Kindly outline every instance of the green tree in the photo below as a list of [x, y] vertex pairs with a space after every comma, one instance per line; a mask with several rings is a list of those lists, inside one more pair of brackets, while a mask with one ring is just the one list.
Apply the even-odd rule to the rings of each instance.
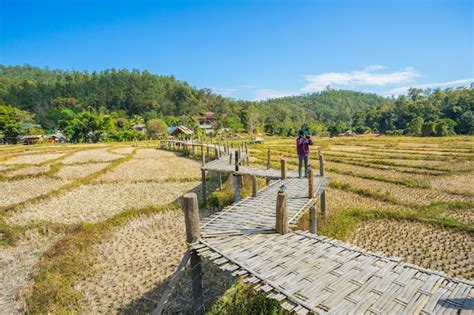
[[423, 124], [422, 129], [421, 135], [425, 137], [434, 136], [436, 135], [436, 123], [432, 121], [428, 121]]
[[455, 134], [454, 130], [457, 124], [454, 120], [446, 118], [439, 120], [436, 124], [436, 135], [439, 136], [446, 136]]
[[422, 130], [424, 122], [423, 118], [419, 116], [418, 116], [414, 118], [407, 124], [407, 126], [405, 130], [406, 134], [414, 136], [421, 136], [422, 134]]
[[160, 136], [167, 136], [168, 132], [167, 129], [168, 127], [164, 121], [160, 119], [152, 119], [148, 121], [147, 120], [146, 126], [149, 137], [156, 139]]

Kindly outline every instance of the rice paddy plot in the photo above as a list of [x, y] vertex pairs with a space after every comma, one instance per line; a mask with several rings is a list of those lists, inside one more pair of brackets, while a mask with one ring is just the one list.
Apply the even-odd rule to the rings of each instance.
[[139, 159], [135, 158], [123, 163], [112, 171], [105, 174], [98, 178], [97, 181], [109, 182], [118, 181], [143, 181], [147, 180], [158, 181], [164, 181], [172, 179], [177, 180], [183, 180], [188, 179], [195, 180], [200, 178], [200, 163], [196, 161], [185, 159], [180, 159], [173, 155], [174, 158], [153, 158]]
[[51, 166], [50, 164], [46, 164], [44, 165], [33, 165], [20, 168], [11, 170], [11, 171], [5, 173], [6, 178], [7, 177], [22, 176], [36, 175], [44, 173], [50, 170]]
[[132, 153], [135, 148], [130, 146], [126, 147], [122, 147], [108, 150], [110, 151], [109, 152], [117, 154], [122, 154], [124, 155]]
[[111, 163], [88, 163], [90, 164], [63, 165], [60, 169], [54, 176], [59, 178], [66, 179], [76, 179], [84, 177], [99, 171], [106, 167]]
[[390, 256], [397, 256], [402, 258], [406, 262], [416, 264], [427, 268], [439, 270], [446, 272], [450, 276], [462, 277], [469, 280], [474, 279], [474, 267], [472, 259], [472, 255], [473, 237], [467, 232], [441, 228], [426, 224], [415, 222], [388, 220], [376, 220], [363, 223], [361, 227], [354, 231], [348, 241], [367, 250], [382, 252]]
[[472, 198], [447, 193], [437, 189], [427, 189], [412, 187], [408, 187], [396, 184], [361, 178], [353, 176], [337, 174], [331, 174], [331, 179], [339, 183], [347, 184], [354, 189], [361, 191], [363, 190], [369, 194], [376, 196], [376, 198], [384, 198], [394, 203], [397, 203], [408, 206], [426, 206], [435, 201], [471, 200]]
[[76, 152], [62, 160], [63, 165], [64, 164], [90, 163], [93, 162], [107, 162], [115, 160], [122, 158], [122, 155], [110, 153], [104, 148], [100, 148], [98, 149], [85, 150]]
[[38, 177], [36, 178], [29, 178], [10, 181], [0, 181], [0, 208], [3, 207], [9, 206], [26, 201], [29, 199], [37, 197], [48, 193], [68, 183], [69, 182], [65, 180], [42, 177]]
[[142, 149], [138, 149], [134, 156], [134, 158], [139, 159], [151, 159], [168, 158], [172, 158], [176, 157], [176, 154], [172, 152], [168, 151], [160, 150], [152, 148], [146, 148]]
[[32, 230], [26, 232], [17, 243], [15, 246], [7, 247], [2, 247], [0, 251], [0, 268], [1, 272], [0, 293], [0, 314], [18, 314], [27, 313], [28, 309], [24, 300], [28, 295], [28, 289], [31, 282], [31, 279], [34, 274], [34, 267], [45, 251], [57, 241], [62, 235], [58, 234], [47, 235], [41, 234], [36, 230]]
[[185, 238], [184, 217], [181, 211], [165, 211], [151, 216], [139, 217], [129, 222], [126, 226], [114, 229], [109, 236], [94, 246], [93, 253], [94, 268], [93, 273], [89, 275], [82, 281], [76, 285], [76, 289], [80, 292], [83, 297], [81, 303], [83, 311], [87, 313], [117, 313], [135, 300], [141, 297], [161, 283], [160, 293], [166, 289], [165, 283], [168, 277], [172, 275], [186, 249], [183, 239]]
[[4, 161], [0, 163], [6, 165], [23, 164], [41, 164], [45, 162], [59, 158], [65, 154], [61, 153], [52, 153], [50, 154], [30, 154], [14, 156]]
[[33, 221], [49, 221], [49, 222], [70, 224], [82, 222], [96, 222], [109, 218], [118, 213], [124, 210], [132, 208], [140, 208], [149, 205], [163, 205], [172, 202], [186, 192], [199, 186], [200, 182], [174, 182], [165, 184], [159, 183], [115, 183], [105, 184], [83, 185], [73, 190], [67, 191], [60, 195], [31, 205], [27, 205], [13, 213], [11, 217], [7, 219], [9, 224], [16, 225], [23, 225]]

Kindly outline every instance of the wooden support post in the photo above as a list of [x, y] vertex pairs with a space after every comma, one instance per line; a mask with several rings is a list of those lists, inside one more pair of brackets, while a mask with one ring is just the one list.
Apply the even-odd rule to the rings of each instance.
[[[271, 168], [271, 154], [270, 147], [268, 147], [267, 152], [267, 170]], [[266, 185], [268, 186], [270, 182], [270, 180], [267, 176], [266, 178]]]
[[219, 190], [222, 191], [223, 189], [222, 174], [223, 173], [219, 172]]
[[270, 169], [271, 167], [271, 152], [270, 147], [268, 147], [267, 152], [267, 169]]
[[244, 143], [244, 147], [246, 156], [246, 165], [249, 166], [249, 157], [248, 148], [246, 143]]
[[308, 172], [308, 185], [309, 189], [308, 194], [308, 198], [313, 198], [315, 193], [314, 188], [314, 176], [312, 168], [310, 168]]
[[[326, 194], [325, 189], [321, 194], [320, 196], [321, 212], [322, 215], [324, 220], [328, 219], [327, 218], [326, 203]], [[322, 177], [325, 176], [324, 161], [323, 155], [321, 150], [320, 149], [318, 150], [320, 169], [320, 174]]]
[[240, 190], [241, 188], [241, 180], [242, 176], [240, 175], [234, 174], [235, 182], [234, 189], [235, 187], [234, 198], [234, 203], [236, 203], [240, 202], [241, 196]]
[[206, 196], [207, 198], [206, 191], [206, 171], [205, 169], [201, 169], [202, 185], [202, 196], [203, 204], [206, 204]]
[[240, 164], [239, 155], [239, 151], [235, 151], [235, 171], [238, 172], [239, 172], [239, 162]]
[[210, 144], [208, 142], [206, 149], [206, 153], [208, 161], [210, 158]]
[[232, 163], [232, 154], [229, 154], [229, 165], [233, 164]]
[[206, 158], [204, 154], [204, 151], [202, 149], [202, 144], [201, 146], [201, 154], [202, 166], [204, 166], [206, 162]]
[[[196, 193], [188, 193], [183, 196], [184, 206], [184, 211], [186, 231], [186, 240], [189, 244], [198, 241], [200, 234], [200, 227], [198, 202]], [[193, 301], [193, 313], [198, 314], [204, 314], [204, 300], [202, 284], [202, 280], [201, 259], [195, 250], [191, 250], [190, 255]]]
[[321, 214], [325, 220], [327, 219], [326, 202], [326, 192], [325, 190], [321, 193], [320, 197], [321, 213]]
[[286, 159], [283, 159], [282, 157], [281, 162], [281, 179], [286, 179], [286, 175], [287, 171], [286, 166]]
[[252, 177], [252, 197], [257, 197], [258, 183], [257, 178], [254, 174]]
[[316, 234], [317, 234], [317, 213], [315, 205], [310, 208], [311, 233]]
[[276, 209], [276, 216], [275, 231], [278, 233], [283, 235], [289, 233], [288, 224], [287, 202], [287, 193], [285, 192], [278, 192], [277, 198]]
[[320, 176], [324, 176], [325, 175], [324, 168], [324, 160], [323, 155], [321, 150], [320, 149], [318, 150], [320, 169]]

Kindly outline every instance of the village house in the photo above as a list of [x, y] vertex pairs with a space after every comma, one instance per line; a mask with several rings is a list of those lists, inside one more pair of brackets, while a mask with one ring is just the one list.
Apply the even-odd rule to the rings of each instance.
[[180, 125], [182, 126], [170, 127], [170, 129], [168, 129], [173, 131], [169, 132], [170, 136], [176, 137], [181, 136], [191, 136], [195, 133], [192, 130], [185, 126], [184, 126]]
[[201, 128], [205, 130], [205, 134], [213, 134], [214, 132], [213, 128], [217, 119], [214, 112], [206, 112], [204, 116], [202, 116], [198, 117], [198, 122], [199, 128]]

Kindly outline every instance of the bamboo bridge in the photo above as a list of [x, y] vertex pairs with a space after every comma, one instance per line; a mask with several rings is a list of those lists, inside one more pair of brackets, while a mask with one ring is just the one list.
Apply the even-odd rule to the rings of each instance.
[[[181, 270], [190, 256], [193, 282], [193, 300], [195, 313], [204, 313], [204, 304], [202, 295], [200, 257], [207, 258], [220, 268], [242, 278], [246, 282], [253, 284], [256, 290], [264, 292], [267, 297], [277, 300], [285, 310], [299, 314], [313, 313], [320, 314], [474, 314], [474, 282], [450, 277], [444, 273], [401, 262], [399, 258], [387, 257], [380, 253], [373, 253], [352, 245], [316, 234], [316, 206], [318, 199], [321, 204], [321, 215], [326, 216], [325, 188], [329, 180], [324, 174], [323, 160], [320, 154], [320, 175], [314, 175], [311, 169], [309, 178], [299, 179], [296, 173], [286, 172], [286, 162], [282, 160], [280, 170], [249, 167], [247, 148], [232, 149], [227, 145], [198, 143], [172, 140], [161, 143], [163, 148], [171, 148], [191, 152], [191, 146], [200, 146], [203, 163], [203, 193], [205, 197], [205, 171], [225, 173], [235, 177], [237, 188], [241, 174], [271, 179], [272, 183], [258, 192], [254, 186], [252, 196], [242, 200], [237, 197], [236, 202], [211, 216], [200, 221], [196, 193], [184, 195], [184, 207], [186, 223], [187, 240], [190, 245], [190, 251], [177, 269]], [[292, 230], [299, 217], [309, 209], [311, 213], [311, 232]], [[205, 151], [214, 150], [215, 160], [205, 163]], [[167, 297], [163, 297], [153, 314], [161, 313]]]

